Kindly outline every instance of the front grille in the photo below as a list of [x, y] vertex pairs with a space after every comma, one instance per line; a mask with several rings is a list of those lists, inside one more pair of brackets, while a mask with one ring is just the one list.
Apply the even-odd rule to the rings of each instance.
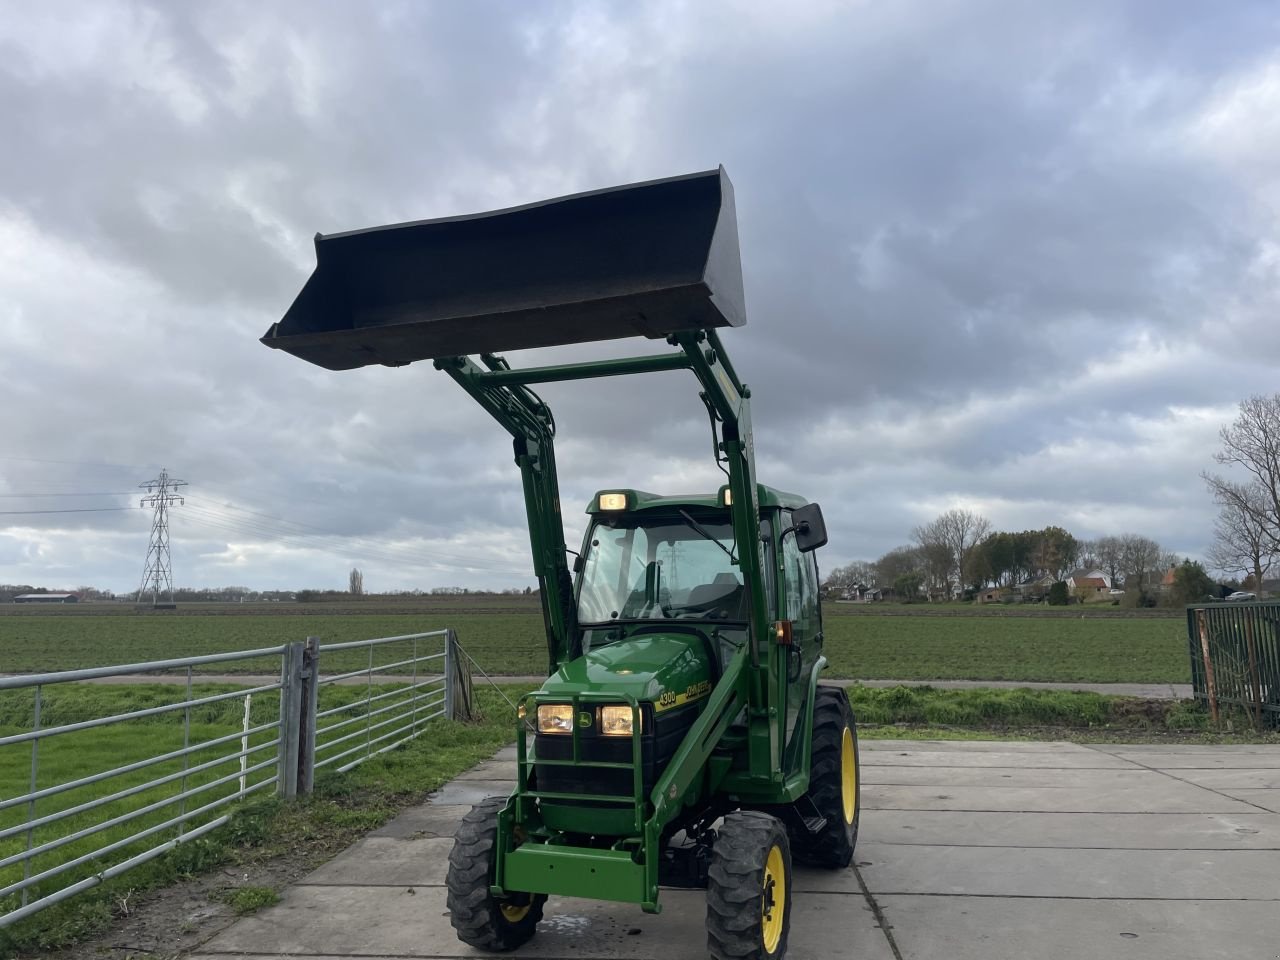
[[[699, 703], [690, 703], [655, 715], [650, 704], [643, 705], [642, 758], [644, 793], [649, 793], [679, 746], [698, 713]], [[594, 795], [631, 796], [633, 792], [633, 770], [539, 765], [535, 761], [535, 790]], [[632, 763], [632, 737], [602, 737], [594, 726], [579, 731], [579, 757], [581, 761]], [[571, 760], [573, 753], [572, 737], [568, 735], [539, 735], [535, 739], [535, 757], [551, 760]]]

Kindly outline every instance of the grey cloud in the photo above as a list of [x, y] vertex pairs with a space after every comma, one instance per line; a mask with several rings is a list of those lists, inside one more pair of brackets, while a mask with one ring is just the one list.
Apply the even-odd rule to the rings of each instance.
[[[1197, 483], [1196, 446], [1179, 438], [1174, 408], [1225, 410], [1247, 391], [1273, 389], [1275, 280], [1257, 265], [1278, 232], [1245, 168], [1208, 154], [1196, 118], [1230, 83], [1269, 62], [1280, 33], [1270, 4], [1241, 4], [1209, 15], [1200, 5], [928, 3], [788, 11], [748, 5], [310, 5], [293, 8], [230, 3], [185, 7], [124, 3], [86, 6], [72, 30], [36, 10], [0, 29], [0, 104], [20, 147], [0, 153], [0, 224], [30, 224], [15, 242], [40, 270], [28, 284], [1, 272], [12, 303], [0, 316], [14, 334], [0, 362], [6, 404], [35, 413], [10, 427], [14, 456], [137, 464], [133, 484], [163, 464], [193, 480], [192, 496], [307, 522], [341, 537], [405, 536], [440, 545], [463, 529], [520, 533], [524, 521], [508, 438], [445, 377], [417, 367], [332, 375], [262, 348], [255, 339], [283, 311], [311, 268], [311, 234], [504, 205], [724, 163], [735, 181], [751, 324], [725, 338], [753, 392], [763, 479], [825, 500], [832, 523], [831, 562], [884, 552], [936, 506], [988, 502], [996, 525], [1151, 521], [1150, 534], [1192, 552], [1206, 545], [1212, 512]], [[668, 376], [544, 389], [563, 425], [560, 456], [568, 525], [596, 487], [680, 480], [715, 485], [705, 418], [691, 377]], [[35, 524], [61, 557], [42, 566], [27, 535], [0, 549], [0, 577], [78, 566], [112, 582], [130, 514], [102, 514], [72, 553], [54, 516]], [[232, 562], [211, 529], [191, 556], [191, 578], [319, 576], [325, 563], [302, 553]], [[0, 489], [99, 482], [111, 474], [0, 461]], [[638, 343], [569, 350], [573, 357], [662, 349]], [[1082, 442], [1074, 470], [1054, 450]]]

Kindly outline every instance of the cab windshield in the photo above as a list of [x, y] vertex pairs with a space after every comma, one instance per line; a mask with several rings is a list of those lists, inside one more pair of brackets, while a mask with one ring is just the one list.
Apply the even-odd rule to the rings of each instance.
[[598, 521], [591, 530], [578, 592], [578, 621], [585, 626], [623, 620], [686, 619], [740, 621], [747, 619], [745, 596], [740, 570], [730, 557], [735, 545], [729, 521], [680, 516], [645, 519], [631, 517]]

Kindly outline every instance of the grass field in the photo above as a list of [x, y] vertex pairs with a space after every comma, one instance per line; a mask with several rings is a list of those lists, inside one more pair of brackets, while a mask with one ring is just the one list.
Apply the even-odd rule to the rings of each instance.
[[[965, 679], [1102, 682], [1188, 682], [1189, 670], [1184, 621], [1178, 616], [1131, 617], [1115, 613], [1063, 616], [1058, 611], [984, 616], [972, 610], [944, 615], [922, 604], [875, 613], [874, 608], [831, 605], [826, 609], [826, 651], [832, 677], [879, 679]], [[489, 673], [509, 675], [540, 674], [547, 666], [540, 614], [530, 599], [499, 597], [480, 603], [453, 602], [422, 606], [419, 612], [361, 612], [384, 606], [356, 604], [340, 608], [314, 605], [301, 612], [290, 605], [274, 605], [270, 612], [249, 612], [230, 605], [168, 614], [134, 614], [116, 607], [107, 615], [90, 615], [85, 608], [63, 615], [54, 611], [0, 615], [0, 669], [10, 672], [44, 671], [272, 646], [314, 635], [329, 643], [450, 627], [457, 629], [461, 643]], [[360, 653], [334, 653], [323, 662], [326, 672], [357, 669], [366, 662]], [[235, 663], [208, 667], [208, 672], [235, 673]], [[264, 672], [262, 662], [238, 668], [244, 672]]]

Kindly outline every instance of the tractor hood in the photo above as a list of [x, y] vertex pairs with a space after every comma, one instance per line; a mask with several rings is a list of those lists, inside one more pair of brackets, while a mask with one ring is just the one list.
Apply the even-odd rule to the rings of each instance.
[[541, 689], [541, 695], [568, 696], [585, 692], [614, 692], [631, 695], [641, 702], [652, 702], [658, 712], [702, 699], [710, 694], [712, 686], [712, 671], [706, 644], [692, 633], [649, 633], [617, 641], [591, 650], [581, 657], [564, 664], [545, 681]]

